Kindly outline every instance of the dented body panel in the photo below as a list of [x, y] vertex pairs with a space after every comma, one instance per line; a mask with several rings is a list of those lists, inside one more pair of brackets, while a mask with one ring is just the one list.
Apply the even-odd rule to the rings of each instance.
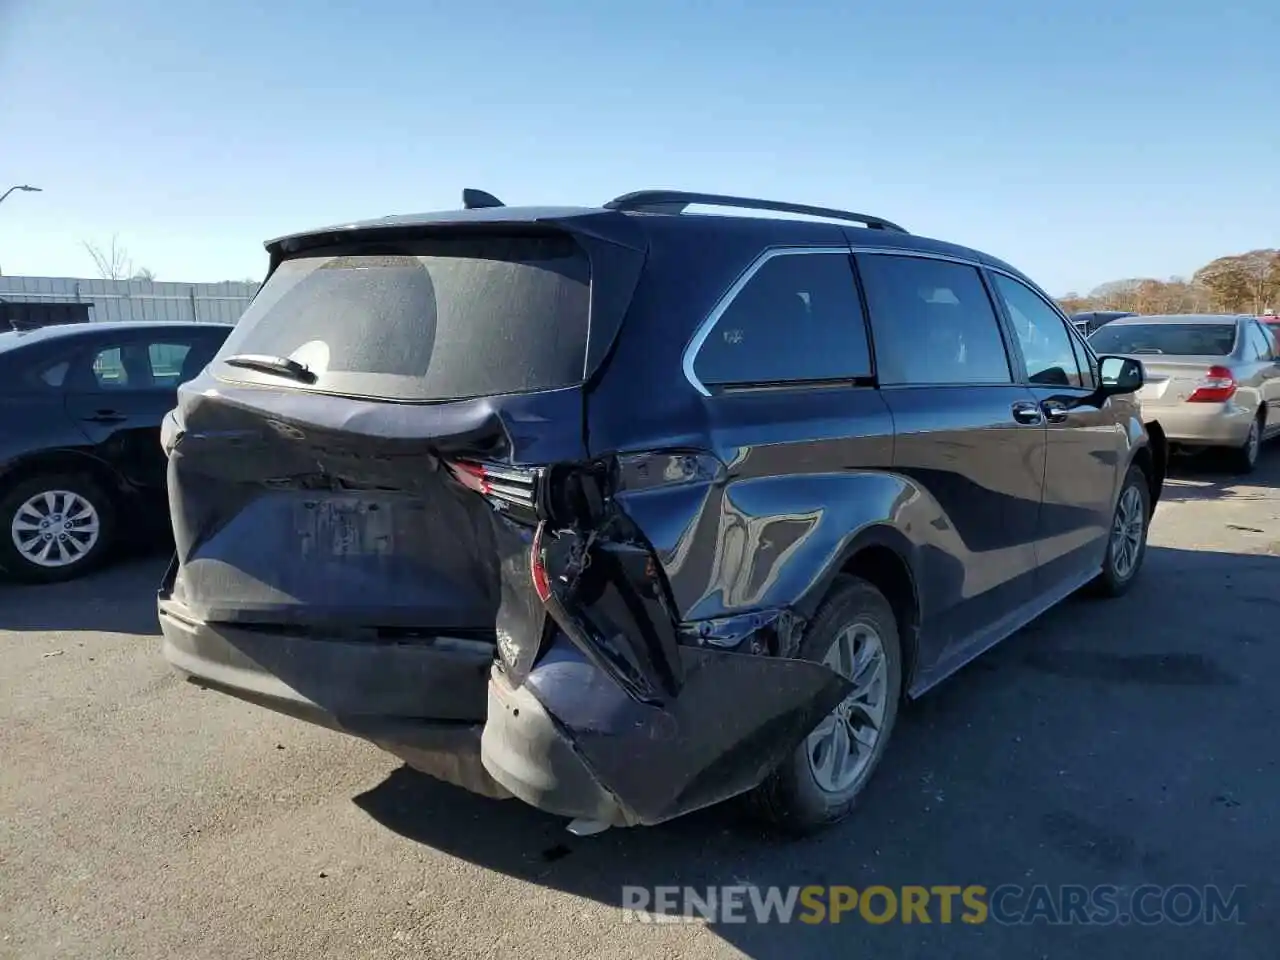
[[[183, 389], [164, 433], [176, 557], [158, 600], [167, 658], [193, 682], [371, 740], [423, 771], [488, 796], [515, 797], [555, 814], [617, 825], [655, 824], [755, 788], [852, 689], [831, 667], [798, 658], [806, 627], [837, 575], [851, 570], [881, 587], [900, 618], [906, 692], [915, 694], [1021, 624], [1099, 563], [1098, 513], [1044, 498], [1046, 463], [1055, 462], [1050, 432], [1013, 425], [1009, 407], [1035, 397], [1023, 383], [939, 391], [885, 388], [872, 375], [828, 383], [701, 391], [681, 370], [694, 332], [764, 249], [791, 244], [846, 258], [854, 282], [849, 230], [828, 224], [626, 215], [612, 211], [483, 209], [425, 218], [393, 219], [283, 238], [269, 245], [273, 271], [295, 279], [265, 290], [213, 365]], [[463, 365], [447, 291], [492, 296], [509, 267], [513, 284], [553, 306], [536, 338], [510, 355], [511, 389], [435, 398], [425, 381], [458, 374], [432, 361], [436, 343]], [[1091, 420], [1091, 462], [1133, 463], [1146, 438], [1127, 406]], [[385, 329], [417, 323], [430, 344], [413, 343], [423, 375], [411, 376]], [[500, 241], [451, 274], [447, 244], [482, 245]], [[483, 314], [499, 326], [531, 300], [514, 295]], [[226, 363], [238, 351], [269, 355], [259, 341], [277, 346], [276, 365]], [[904, 236], [891, 241], [941, 256], [960, 249]], [[1048, 582], [1040, 565], [1049, 553], [1077, 566]], [[324, 327], [331, 323], [347, 349], [330, 357]], [[582, 258], [589, 260], [589, 310], [584, 307]], [[295, 309], [272, 330], [271, 310]], [[384, 370], [348, 369], [370, 358]], [[403, 297], [386, 290], [409, 277]], [[395, 396], [408, 380], [419, 395]], [[487, 366], [486, 384], [506, 373]]]

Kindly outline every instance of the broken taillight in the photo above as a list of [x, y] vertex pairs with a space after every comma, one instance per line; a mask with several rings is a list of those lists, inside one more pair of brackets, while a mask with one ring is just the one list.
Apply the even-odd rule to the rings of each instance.
[[546, 603], [551, 597], [550, 583], [544, 560], [542, 545], [545, 522], [538, 524], [532, 539], [530, 551], [530, 567], [532, 584], [540, 601]]
[[1209, 368], [1206, 374], [1197, 384], [1196, 389], [1187, 397], [1187, 402], [1221, 403], [1230, 400], [1237, 390], [1237, 384], [1230, 369], [1220, 365], [1214, 365]]
[[537, 503], [537, 488], [540, 468], [515, 467], [487, 462], [460, 459], [444, 461], [451, 473], [462, 486], [498, 503], [533, 509]]
[[478, 493], [487, 494], [491, 491], [487, 478], [485, 467], [480, 464], [466, 461], [450, 461], [448, 465], [456, 479], [464, 486]]

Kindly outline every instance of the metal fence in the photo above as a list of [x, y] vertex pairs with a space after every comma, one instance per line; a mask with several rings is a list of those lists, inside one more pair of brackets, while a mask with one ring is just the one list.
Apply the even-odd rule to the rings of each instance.
[[258, 284], [239, 282], [203, 283], [9, 276], [0, 278], [0, 310], [10, 318], [34, 322], [65, 322], [69, 318], [98, 322], [132, 320], [235, 323], [247, 308], [258, 288]]

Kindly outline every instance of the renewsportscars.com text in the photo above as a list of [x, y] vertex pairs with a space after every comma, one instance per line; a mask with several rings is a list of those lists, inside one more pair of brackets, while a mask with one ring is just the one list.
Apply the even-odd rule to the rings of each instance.
[[923, 924], [984, 924], [1115, 925], [1171, 923], [1177, 925], [1242, 923], [1243, 886], [1225, 890], [1217, 886], [1011, 885], [969, 885], [905, 885], [760, 887], [752, 885], [705, 887], [660, 886], [656, 887], [626, 886], [622, 891], [624, 918], [630, 922], [799, 923], [814, 925], [845, 922]]

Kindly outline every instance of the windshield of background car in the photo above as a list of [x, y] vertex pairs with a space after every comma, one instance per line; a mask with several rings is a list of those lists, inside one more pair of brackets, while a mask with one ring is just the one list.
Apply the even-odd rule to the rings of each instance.
[[1101, 328], [1088, 339], [1090, 344], [1098, 354], [1140, 354], [1186, 356], [1227, 356], [1234, 353], [1237, 329], [1236, 323], [1165, 323], [1121, 324], [1113, 323]]
[[589, 316], [590, 268], [586, 254], [567, 236], [440, 239], [418, 242], [392, 253], [377, 251], [308, 256], [286, 260], [274, 271], [219, 353], [219, 359], [247, 353], [287, 358], [306, 365], [316, 377], [314, 383], [300, 384], [218, 363], [217, 374], [223, 380], [277, 381], [301, 388], [346, 395], [412, 401], [438, 401], [544, 390], [574, 385], [583, 381]]

